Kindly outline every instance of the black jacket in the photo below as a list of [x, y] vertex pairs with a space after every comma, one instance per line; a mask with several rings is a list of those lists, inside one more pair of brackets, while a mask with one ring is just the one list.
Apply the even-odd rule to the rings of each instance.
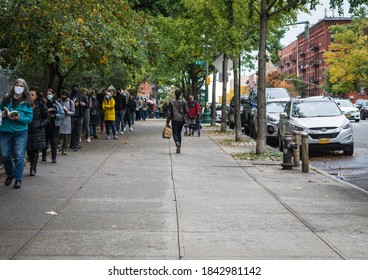
[[28, 124], [28, 136], [27, 149], [28, 151], [46, 149], [45, 128], [51, 119], [49, 115], [47, 106], [38, 99], [35, 103], [33, 110], [33, 118], [32, 122]]

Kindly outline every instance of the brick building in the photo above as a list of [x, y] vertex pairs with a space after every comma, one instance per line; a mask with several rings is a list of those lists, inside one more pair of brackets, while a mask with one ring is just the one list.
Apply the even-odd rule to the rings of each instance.
[[280, 59], [279, 67], [277, 71], [287, 75], [294, 74], [300, 79], [304, 81], [308, 84], [308, 92], [309, 96], [314, 96], [323, 95], [322, 86], [324, 82], [324, 72], [328, 67], [328, 66], [323, 57], [324, 52], [327, 51], [330, 44], [333, 40], [333, 34], [329, 32], [329, 27], [333, 25], [346, 24], [351, 23], [351, 18], [335, 17], [326, 17], [309, 28], [309, 39], [305, 39], [304, 32], [297, 36], [297, 40], [288, 45], [279, 53]]

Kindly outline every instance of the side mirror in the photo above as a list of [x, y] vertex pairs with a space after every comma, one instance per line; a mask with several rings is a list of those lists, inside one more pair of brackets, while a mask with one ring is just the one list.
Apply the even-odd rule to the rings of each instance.
[[283, 112], [284, 113], [280, 113], [280, 120], [283, 119], [287, 119], [288, 117], [287, 113]]

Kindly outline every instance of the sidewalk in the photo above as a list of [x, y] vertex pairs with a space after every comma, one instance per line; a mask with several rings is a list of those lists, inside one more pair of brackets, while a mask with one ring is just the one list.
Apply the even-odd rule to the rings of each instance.
[[[368, 195], [312, 169], [310, 173], [302, 173], [300, 168], [288, 171], [282, 170], [279, 161], [258, 161], [236, 160], [228, 154], [252, 148], [252, 142], [236, 148], [217, 144], [219, 139], [227, 138], [234, 139], [231, 135], [220, 136], [207, 127], [200, 136], [183, 137], [182, 153], [176, 155], [174, 141], [160, 138], [165, 121], [149, 120], [135, 124], [134, 132], [128, 132], [117, 141], [101, 139], [88, 144], [83, 142], [80, 152], [69, 151], [68, 156], [57, 155], [58, 164], [40, 162], [36, 177], [29, 177], [27, 168], [21, 190], [15, 190], [10, 186], [0, 185], [0, 259], [7, 259], [174, 259], [368, 259]], [[46, 214], [53, 211], [58, 215]]]

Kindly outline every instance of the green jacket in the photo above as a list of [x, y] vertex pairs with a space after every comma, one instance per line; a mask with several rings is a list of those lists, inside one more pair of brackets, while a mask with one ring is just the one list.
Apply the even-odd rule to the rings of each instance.
[[[22, 102], [17, 106], [13, 109], [12, 102], [12, 101], [6, 106], [9, 111], [9, 112], [15, 110], [19, 112], [20, 116], [19, 120], [15, 121], [11, 120], [7, 117], [2, 118], [2, 123], [0, 127], [0, 131], [5, 132], [18, 132], [26, 130], [28, 130], [28, 123], [32, 122], [33, 116], [33, 108], [26, 103], [27, 102]], [[1, 113], [4, 109], [3, 100], [0, 104], [0, 107]]]

